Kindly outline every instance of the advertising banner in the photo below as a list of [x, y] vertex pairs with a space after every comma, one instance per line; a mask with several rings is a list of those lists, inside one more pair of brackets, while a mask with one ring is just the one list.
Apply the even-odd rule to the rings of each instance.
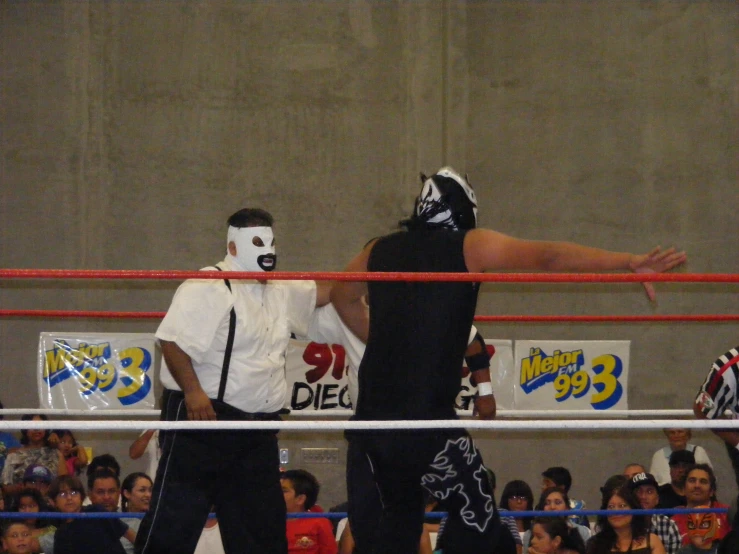
[[[286, 356], [287, 399], [285, 407], [293, 411], [308, 410], [342, 409], [351, 410], [352, 404], [347, 376], [348, 367], [344, 347], [336, 344], [320, 344], [304, 340], [290, 340]], [[513, 408], [513, 388], [516, 376], [514, 370], [512, 340], [486, 340], [489, 351], [495, 351], [491, 364], [491, 378], [498, 408]], [[471, 403], [475, 390], [470, 384], [469, 371], [461, 362], [460, 390], [456, 400], [457, 408], [466, 410], [473, 408]]]
[[153, 409], [155, 405], [152, 383], [156, 377], [155, 364], [156, 356], [154, 335], [139, 333], [55, 333], [45, 332], [40, 334], [37, 367], [40, 407], [51, 409]]
[[590, 410], [629, 409], [627, 397], [630, 341], [539, 341], [519, 340], [515, 346], [515, 359], [516, 377], [514, 397], [516, 410], [534, 409], [539, 410]]

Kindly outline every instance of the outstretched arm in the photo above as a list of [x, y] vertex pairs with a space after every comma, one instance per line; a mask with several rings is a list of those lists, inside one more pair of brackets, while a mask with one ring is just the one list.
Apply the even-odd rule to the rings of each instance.
[[[519, 239], [486, 229], [476, 229], [467, 233], [464, 246], [465, 261], [470, 272], [505, 270], [564, 271], [586, 272], [591, 271], [633, 271], [638, 273], [659, 272], [667, 271], [685, 262], [687, 258], [685, 252], [677, 252], [673, 247], [663, 252], [659, 247], [644, 255], [610, 251], [569, 242], [537, 241]], [[654, 290], [650, 282], [644, 285], [650, 300], [654, 300]]]

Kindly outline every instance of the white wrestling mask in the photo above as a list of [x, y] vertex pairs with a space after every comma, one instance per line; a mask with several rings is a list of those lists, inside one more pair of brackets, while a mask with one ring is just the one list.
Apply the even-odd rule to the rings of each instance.
[[271, 227], [262, 226], [258, 227], [244, 227], [240, 228], [229, 226], [227, 237], [227, 246], [231, 241], [235, 244], [237, 252], [236, 256], [231, 255], [227, 248], [227, 256], [239, 270], [252, 272], [263, 271], [267, 272], [276, 269], [276, 259], [274, 235]]

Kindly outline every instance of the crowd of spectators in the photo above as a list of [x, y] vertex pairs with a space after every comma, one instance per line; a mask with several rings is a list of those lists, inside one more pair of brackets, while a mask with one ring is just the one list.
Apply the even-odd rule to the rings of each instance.
[[[601, 509], [611, 511], [686, 507], [699, 512], [643, 515], [619, 514], [598, 517], [595, 522], [580, 514], [558, 517], [555, 512], [583, 510], [585, 502], [569, 499], [572, 477], [565, 467], [549, 467], [541, 473], [540, 493], [536, 505], [534, 489], [520, 478], [506, 483], [500, 496], [501, 517], [516, 554], [595, 554], [621, 552], [636, 554], [723, 554], [722, 540], [733, 538], [732, 522], [725, 512], [706, 512], [703, 508], [729, 508], [718, 500], [718, 483], [704, 449], [688, 443], [690, 435], [679, 430], [665, 430], [671, 446], [656, 451], [651, 467], [667, 478], [665, 483], [639, 463], [629, 463], [621, 474], [610, 477], [601, 488]], [[0, 517], [3, 554], [36, 553], [57, 554], [94, 552], [107, 553], [132, 553], [141, 513], [149, 509], [153, 485], [152, 476], [142, 472], [131, 473], [121, 480], [121, 465], [108, 453], [88, 460], [85, 450], [69, 430], [26, 430], [17, 438], [8, 433], [0, 433], [0, 467], [3, 473], [0, 512], [21, 512], [28, 515], [22, 519]], [[350, 554], [354, 550], [350, 526], [345, 522], [339, 525], [320, 515], [323, 510], [317, 503], [320, 486], [315, 477], [305, 470], [291, 469], [280, 474], [287, 513], [316, 512], [315, 518], [289, 518], [287, 524], [288, 551], [324, 554]], [[211, 517], [205, 525], [196, 552], [212, 554], [223, 552], [217, 520]], [[419, 543], [419, 553], [433, 553], [436, 538], [444, 530], [444, 519], [429, 520]], [[132, 443], [131, 457], [140, 457], [153, 435], [147, 432]], [[74, 518], [66, 514], [120, 512], [121, 518]], [[534, 511], [552, 512], [552, 517], [510, 517], [506, 513]], [[444, 504], [429, 496], [427, 511], [444, 511]], [[46, 421], [45, 416], [24, 416], [24, 420]], [[56, 512], [56, 517], [37, 517], [38, 512]], [[495, 491], [495, 473], [487, 472]], [[667, 473], [662, 466], [662, 456], [666, 456]]]

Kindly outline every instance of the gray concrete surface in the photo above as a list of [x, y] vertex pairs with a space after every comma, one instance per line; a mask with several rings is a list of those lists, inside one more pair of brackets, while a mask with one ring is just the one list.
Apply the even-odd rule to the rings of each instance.
[[[612, 249], [642, 252], [658, 244], [687, 249], [691, 260], [683, 271], [739, 273], [736, 224], [739, 110], [737, 79], [738, 10], [736, 1], [366, 2], [221, 2], [3, 2], [0, 6], [0, 268], [196, 269], [222, 258], [226, 217], [241, 206], [264, 206], [275, 214], [281, 270], [337, 270], [371, 237], [388, 231], [411, 208], [419, 173], [448, 163], [468, 172], [481, 200], [481, 224], [528, 238], [580, 241]], [[482, 325], [485, 336], [516, 339], [627, 339], [632, 341], [631, 408], [687, 408], [714, 357], [737, 344], [736, 324], [544, 325]], [[596, 506], [599, 484], [629, 461], [647, 461], [664, 440], [659, 432], [548, 434], [475, 433], [501, 484], [523, 477], [537, 488], [541, 469], [558, 463], [570, 467], [576, 480], [572, 494]], [[650, 305], [637, 285], [485, 285], [477, 313], [577, 314], [737, 313], [737, 294], [734, 285], [659, 285], [659, 304]], [[1, 307], [109, 310], [165, 310], [175, 283], [3, 281], [0, 287]], [[39, 331], [154, 331], [156, 322], [5, 319], [0, 320], [0, 396], [8, 407], [37, 406], [34, 371]], [[737, 493], [721, 443], [707, 432], [695, 435], [714, 460], [723, 501]], [[343, 466], [310, 466], [324, 483], [323, 506], [344, 500]], [[342, 444], [338, 436], [284, 434], [282, 443], [290, 447]], [[110, 450], [123, 458], [129, 438], [120, 436]], [[82, 437], [100, 452], [110, 446], [92, 434]]]

